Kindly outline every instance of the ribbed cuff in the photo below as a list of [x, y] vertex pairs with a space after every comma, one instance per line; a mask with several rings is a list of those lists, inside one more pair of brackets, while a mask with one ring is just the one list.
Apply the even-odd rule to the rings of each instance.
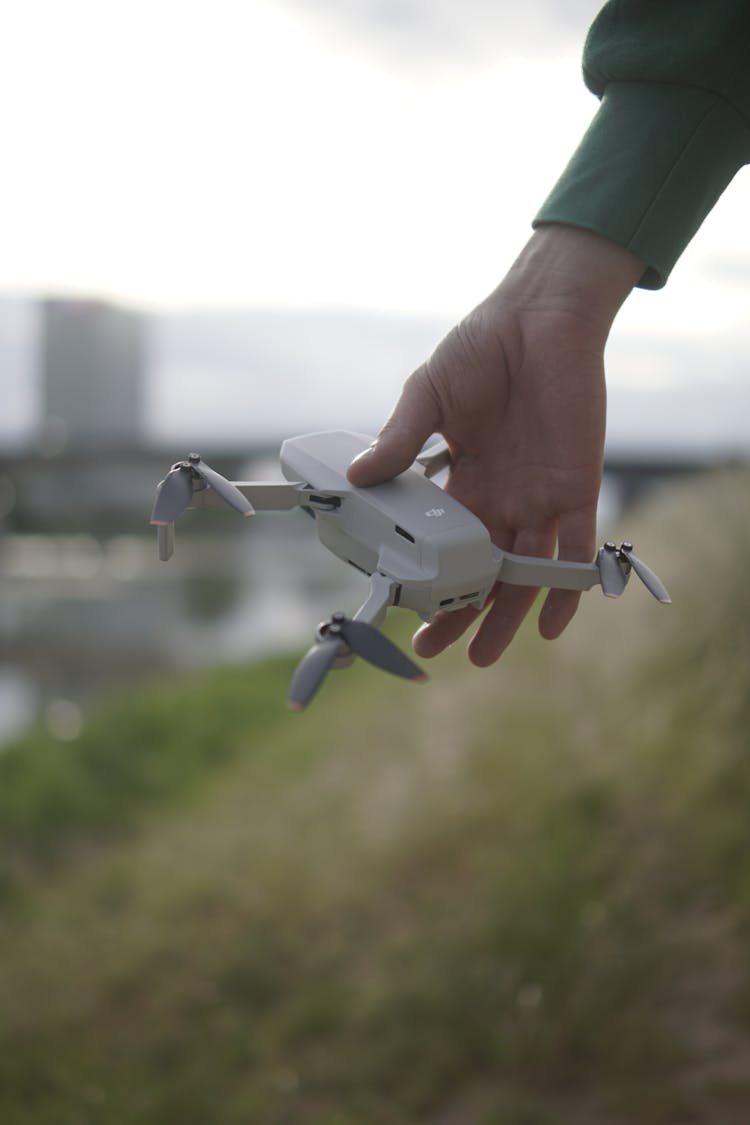
[[663, 287], [678, 258], [738, 169], [750, 159], [750, 126], [727, 101], [697, 87], [642, 83], [612, 83], [607, 87], [598, 112], [557, 184], [534, 219], [533, 226], [554, 221], [593, 230], [630, 250], [649, 264], [639, 286], [647, 288]]

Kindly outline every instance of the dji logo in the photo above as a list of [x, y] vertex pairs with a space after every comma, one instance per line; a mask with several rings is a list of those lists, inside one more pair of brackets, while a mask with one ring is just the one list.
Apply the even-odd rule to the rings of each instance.
[[434, 508], [425, 512], [426, 517], [431, 518], [437, 518], [441, 517], [445, 515], [445, 509], [441, 508]]

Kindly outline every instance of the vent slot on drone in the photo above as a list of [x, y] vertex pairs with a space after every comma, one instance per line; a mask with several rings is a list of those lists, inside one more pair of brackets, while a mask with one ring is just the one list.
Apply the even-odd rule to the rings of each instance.
[[415, 537], [407, 531], [398, 525], [395, 525], [395, 529], [396, 533], [409, 542], [413, 544], [416, 542]]

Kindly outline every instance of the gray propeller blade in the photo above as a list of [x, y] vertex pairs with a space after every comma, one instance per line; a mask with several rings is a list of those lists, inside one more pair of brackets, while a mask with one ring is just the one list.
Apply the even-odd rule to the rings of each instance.
[[212, 488], [230, 506], [244, 516], [254, 515], [254, 508], [244, 495], [235, 485], [205, 463], [197, 453], [191, 453], [187, 460], [176, 463], [158, 487], [150, 523], [158, 525], [162, 525], [173, 522], [186, 510], [192, 500], [194, 480], [199, 478]]
[[620, 551], [630, 564], [637, 575], [652, 595], [662, 604], [671, 604], [671, 596], [660, 579], [646, 564], [633, 553], [633, 544], [625, 542], [621, 545]]
[[174, 523], [158, 524], [157, 531], [158, 553], [160, 561], [169, 561], [174, 551]]
[[425, 681], [427, 677], [424, 672], [389, 639], [371, 624], [356, 620], [346, 620], [341, 623], [341, 634], [349, 647], [355, 654], [378, 668], [403, 678], [418, 681]]
[[381, 669], [415, 682], [423, 682], [428, 678], [419, 667], [411, 660], [392, 642], [369, 623], [349, 619], [342, 613], [335, 613], [329, 623], [320, 627], [318, 641], [305, 655], [296, 670], [290, 687], [288, 701], [290, 709], [300, 711], [309, 703], [338, 656], [352, 653]]
[[235, 485], [202, 461], [200, 455], [193, 453], [188, 458], [189, 466], [234, 509], [244, 516], [254, 515], [254, 508], [244, 495]]
[[157, 492], [150, 520], [151, 524], [164, 525], [173, 522], [182, 514], [189, 505], [192, 498], [193, 489], [192, 485], [193, 475], [188, 465], [182, 463], [173, 467], [164, 479], [157, 487]]
[[613, 598], [619, 597], [625, 589], [627, 577], [621, 565], [616, 544], [608, 542], [599, 551], [597, 561], [602, 589], [605, 596]]
[[296, 669], [289, 690], [288, 703], [290, 710], [302, 711], [314, 696], [337, 657], [344, 647], [340, 633], [333, 636], [327, 636], [317, 642], [305, 655]]

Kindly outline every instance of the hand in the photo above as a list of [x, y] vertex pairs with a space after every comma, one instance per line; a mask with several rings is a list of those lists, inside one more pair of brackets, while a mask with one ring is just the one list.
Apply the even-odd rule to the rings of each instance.
[[[606, 397], [603, 355], [608, 332], [620, 305], [644, 271], [646, 265], [628, 251], [589, 231], [551, 224], [537, 230], [500, 286], [441, 341], [432, 356], [406, 381], [400, 399], [373, 446], [351, 463], [350, 482], [362, 488], [388, 480], [409, 467], [431, 433], [440, 432], [450, 445], [452, 463], [446, 489], [482, 520], [498, 547], [517, 553], [589, 562], [595, 553], [597, 503], [602, 473]], [[494, 663], [507, 647], [538, 594], [536, 589], [497, 584], [486, 614], [469, 647], [470, 660], [481, 667]], [[442, 614], [418, 631], [413, 644], [419, 656], [432, 657], [456, 640], [477, 618], [477, 610], [468, 609]], [[557, 638], [574, 615], [581, 594], [551, 590], [538, 619], [542, 636]]]

